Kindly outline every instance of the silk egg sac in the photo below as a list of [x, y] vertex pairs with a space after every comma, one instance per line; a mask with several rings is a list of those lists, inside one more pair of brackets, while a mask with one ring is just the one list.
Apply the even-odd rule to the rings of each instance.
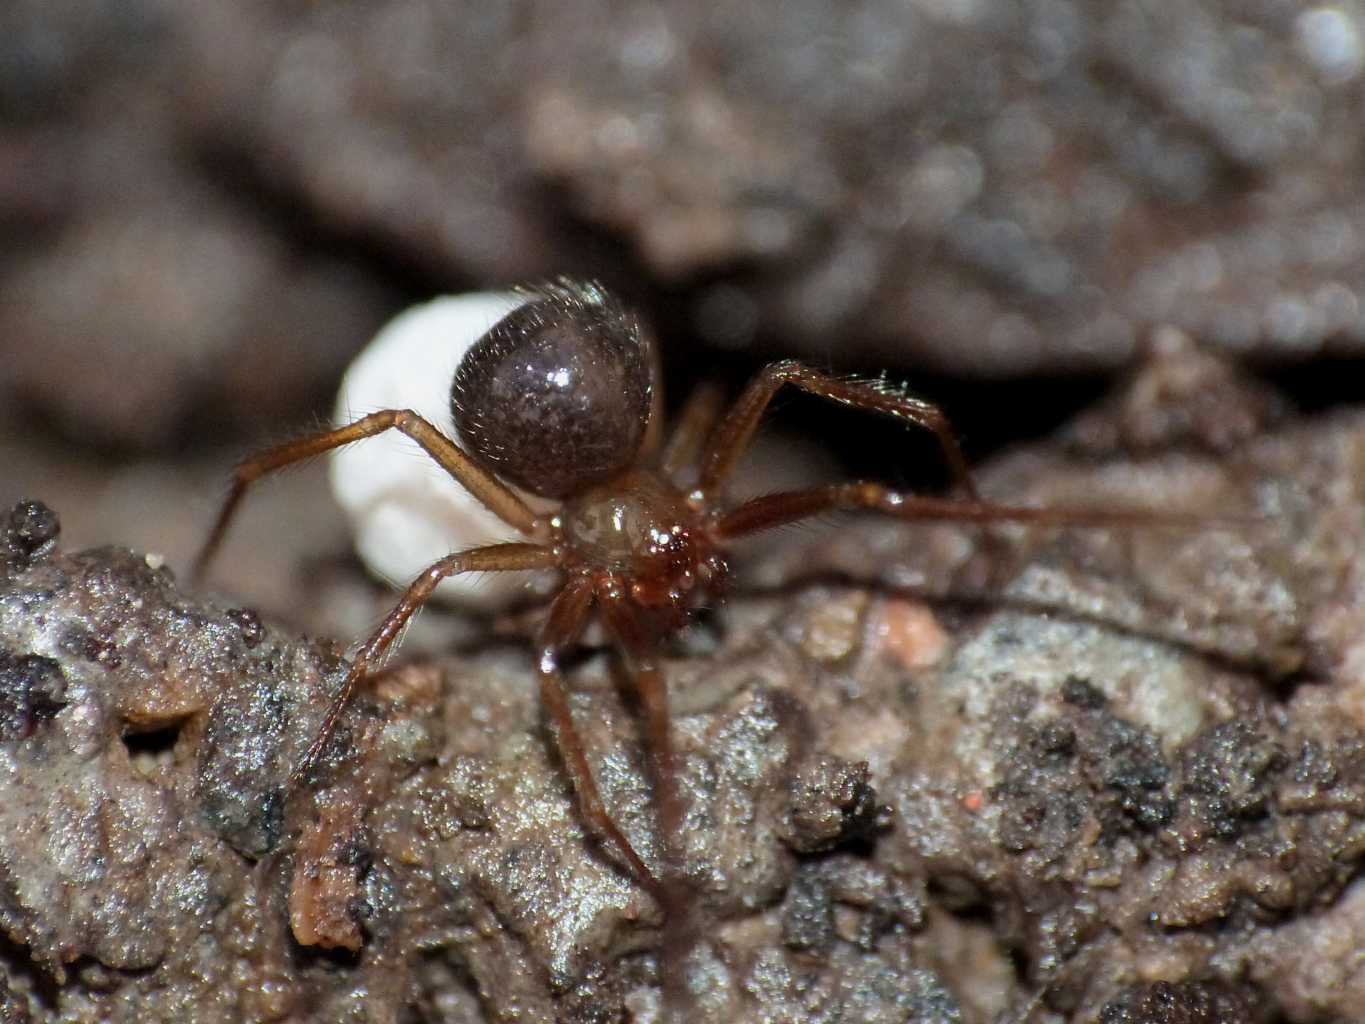
[[[519, 538], [517, 532], [497, 518], [399, 431], [389, 431], [332, 452], [330, 466], [331, 489], [350, 520], [358, 554], [370, 573], [400, 588], [440, 557], [461, 549]], [[496, 323], [528, 298], [513, 292], [482, 292], [438, 298], [404, 311], [385, 326], [347, 369], [337, 398], [333, 425], [340, 427], [379, 409], [413, 409], [452, 439], [459, 437], [451, 418], [451, 381], [466, 350]], [[462, 575], [444, 580], [436, 590], [436, 598], [471, 610], [495, 612], [550, 585], [549, 574], [494, 573]], [[523, 494], [532, 506], [543, 504]]]

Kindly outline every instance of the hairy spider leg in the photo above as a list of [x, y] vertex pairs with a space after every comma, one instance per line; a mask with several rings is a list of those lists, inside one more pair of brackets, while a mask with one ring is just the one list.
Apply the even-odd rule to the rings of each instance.
[[871, 510], [906, 520], [934, 520], [979, 523], [1016, 523], [1103, 528], [1140, 526], [1145, 527], [1183, 527], [1208, 524], [1207, 518], [1154, 511], [1012, 506], [976, 500], [944, 498], [909, 494], [873, 482], [857, 481], [760, 496], [719, 515], [711, 527], [713, 535], [719, 540], [735, 538], [829, 512]]
[[512, 571], [555, 568], [560, 562], [553, 549], [529, 543], [514, 542], [484, 546], [449, 555], [432, 564], [409, 585], [400, 600], [356, 654], [340, 689], [332, 700], [313, 741], [291, 774], [291, 781], [298, 783], [321, 754], [356, 689], [383, 658], [417, 610], [425, 603], [443, 579], [465, 572]]
[[428, 421], [411, 410], [387, 409], [367, 415], [347, 426], [321, 432], [275, 446], [244, 460], [236, 467], [232, 484], [212, 530], [193, 564], [191, 579], [198, 582], [224, 539], [231, 520], [248, 486], [265, 474], [359, 440], [371, 437], [390, 429], [397, 429], [415, 441], [452, 477], [496, 515], [520, 533], [530, 536], [535, 534], [538, 520], [534, 512], [515, 494]]
[[577, 795], [580, 812], [585, 820], [610, 842], [641, 884], [650, 891], [667, 913], [668, 901], [667, 888], [645, 864], [628, 839], [611, 818], [600, 796], [581, 736], [576, 729], [559, 665], [560, 654], [579, 638], [593, 605], [594, 587], [591, 577], [578, 576], [571, 579], [553, 601], [541, 631], [538, 644], [539, 657], [537, 665], [542, 703], [548, 710], [556, 729], [558, 746]]
[[784, 360], [769, 365], [757, 373], [734, 404], [711, 438], [705, 455], [700, 481], [702, 492], [710, 493], [730, 477], [739, 458], [748, 447], [765, 410], [782, 386], [789, 384], [801, 390], [854, 408], [877, 412], [927, 428], [935, 434], [956, 484], [969, 499], [979, 500], [979, 495], [965, 457], [947, 417], [934, 405], [873, 383], [839, 378], [816, 370], [798, 361]]

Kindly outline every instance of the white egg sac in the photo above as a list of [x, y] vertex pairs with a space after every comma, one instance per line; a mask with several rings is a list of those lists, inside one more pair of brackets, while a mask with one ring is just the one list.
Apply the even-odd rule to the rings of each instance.
[[[409, 438], [393, 429], [334, 451], [329, 469], [333, 492], [351, 521], [357, 552], [370, 572], [392, 583], [405, 584], [441, 557], [466, 548], [524, 538], [477, 501]], [[503, 316], [526, 300], [521, 294], [489, 292], [439, 298], [403, 312], [382, 329], [347, 370], [338, 396], [334, 420], [339, 427], [380, 409], [412, 409], [458, 443], [451, 417], [450, 388], [455, 370], [467, 349]], [[451, 577], [441, 583], [435, 597], [472, 609], [494, 611], [525, 595], [543, 574], [491, 573]]]

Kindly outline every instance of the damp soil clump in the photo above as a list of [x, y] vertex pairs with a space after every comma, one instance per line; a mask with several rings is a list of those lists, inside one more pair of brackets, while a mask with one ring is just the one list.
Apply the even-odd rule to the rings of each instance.
[[[692, 1021], [982, 1022], [1023, 1017], [1118, 1024], [1350, 1020], [1365, 1003], [1365, 983], [1351, 965], [1365, 936], [1365, 705], [1353, 667], [1363, 658], [1365, 415], [1349, 411], [1303, 420], [1284, 410], [1205, 446], [1170, 402], [1203, 400], [1149, 385], [1184, 355], [1165, 352], [1132, 382], [1161, 406], [1118, 400], [1095, 411], [1109, 426], [1006, 457], [982, 474], [989, 494], [1081, 505], [1079, 498], [1243, 518], [1229, 527], [1096, 533], [855, 522], [831, 540], [794, 537], [763, 555], [715, 618], [711, 642], [676, 650], [668, 666], [686, 821], [681, 867], [705, 927], [686, 971]], [[497, 629], [457, 652], [397, 662], [362, 693], [305, 779], [289, 779], [348, 663], [341, 644], [298, 636], [248, 610], [185, 591], [159, 557], [116, 547], [63, 551], [55, 512], [32, 500], [7, 512], [0, 540], [0, 1011], [4, 1021], [606, 1021], [658, 1019], [659, 909], [584, 826], [540, 709], [529, 648]], [[589, 647], [569, 673], [573, 704], [606, 804], [644, 858], [660, 856], [639, 719], [605, 652]], [[1147, 439], [1139, 456], [1122, 449], [1135, 430]]]

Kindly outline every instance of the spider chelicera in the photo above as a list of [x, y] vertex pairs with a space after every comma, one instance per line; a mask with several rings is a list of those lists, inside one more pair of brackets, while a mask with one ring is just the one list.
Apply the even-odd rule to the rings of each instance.
[[[613, 849], [637, 881], [657, 898], [666, 916], [682, 912], [679, 876], [680, 801], [661, 646], [725, 582], [727, 546], [746, 535], [828, 512], [862, 509], [909, 520], [1024, 522], [1105, 526], [1152, 522], [1151, 514], [1002, 506], [980, 499], [955, 435], [939, 409], [881, 383], [843, 379], [788, 360], [762, 369], [723, 416], [714, 391], [702, 388], [684, 407], [669, 441], [657, 443], [657, 360], [636, 316], [598, 284], [563, 281], [535, 289], [470, 347], [455, 372], [450, 395], [459, 444], [412, 410], [386, 408], [349, 424], [271, 448], [243, 461], [193, 571], [201, 578], [249, 484], [274, 470], [389, 430], [401, 431], [524, 540], [487, 545], [446, 555], [420, 573], [359, 651], [293, 777], [299, 781], [323, 751], [353, 693], [377, 667], [442, 579], [462, 573], [554, 569], [563, 577], [536, 638], [538, 684], [584, 819]], [[881, 413], [934, 432], [961, 496], [942, 498], [909, 494], [872, 482], [840, 483], [756, 497], [730, 506], [723, 493], [774, 395], [786, 385], [845, 405]], [[658, 870], [646, 865], [601, 800], [566, 694], [559, 663], [595, 613], [625, 658], [638, 690], [654, 782], [662, 864]], [[517, 489], [559, 503], [548, 514], [534, 511]]]

